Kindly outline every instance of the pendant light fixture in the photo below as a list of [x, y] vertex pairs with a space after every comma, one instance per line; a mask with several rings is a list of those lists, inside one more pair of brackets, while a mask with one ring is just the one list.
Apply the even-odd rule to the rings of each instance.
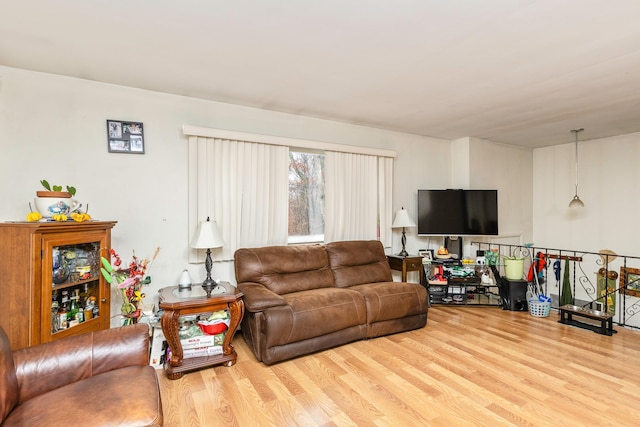
[[584, 204], [580, 198], [579, 199], [577, 188], [578, 190], [578, 133], [584, 130], [583, 128], [571, 130], [575, 136], [575, 171], [576, 175], [575, 186], [575, 194], [572, 200], [570, 201], [569, 206], [570, 208], [575, 207], [584, 207]]

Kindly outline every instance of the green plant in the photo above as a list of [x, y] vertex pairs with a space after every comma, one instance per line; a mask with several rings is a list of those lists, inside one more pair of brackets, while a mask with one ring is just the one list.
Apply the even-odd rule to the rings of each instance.
[[[63, 191], [63, 187], [59, 185], [53, 185], [52, 187], [46, 179], [42, 179], [40, 182], [45, 189], [49, 191], [57, 191], [55, 192]], [[72, 186], [66, 186], [66, 190], [72, 195], [70, 196], [75, 196], [76, 192], [76, 188]]]

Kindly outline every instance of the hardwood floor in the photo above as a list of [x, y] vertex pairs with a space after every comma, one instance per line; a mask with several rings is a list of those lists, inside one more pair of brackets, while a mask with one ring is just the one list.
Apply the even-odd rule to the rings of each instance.
[[534, 318], [526, 312], [510, 312], [494, 308], [433, 306], [429, 312], [427, 326], [423, 329], [349, 344], [268, 367], [257, 362], [239, 333], [233, 341], [240, 358], [234, 367], [216, 367], [187, 374], [180, 380], [171, 381], [159, 370], [166, 426], [430, 426], [640, 426], [640, 332], [615, 327], [618, 332], [611, 337], [557, 323], [558, 315], [554, 310], [548, 318]]

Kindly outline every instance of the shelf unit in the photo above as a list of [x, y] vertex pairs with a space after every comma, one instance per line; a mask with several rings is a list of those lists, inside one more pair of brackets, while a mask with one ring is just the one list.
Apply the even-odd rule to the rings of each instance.
[[[0, 259], [0, 277], [4, 278], [0, 291], [0, 299], [3, 303], [3, 308], [0, 312], [0, 324], [8, 335], [13, 350], [56, 340], [68, 336], [110, 328], [110, 287], [100, 273], [100, 256], [108, 257], [111, 241], [111, 230], [115, 225], [116, 221], [92, 221], [80, 223], [70, 222], [14, 222], [0, 223], [0, 252], [4, 255]], [[69, 296], [80, 294], [82, 306], [86, 307], [85, 301], [91, 297], [95, 298], [96, 308], [86, 313], [86, 318], [63, 325], [58, 324], [60, 317], [54, 313], [55, 305], [61, 305], [64, 292]]]
[[434, 265], [429, 266], [425, 266], [425, 273], [430, 304], [435, 305], [461, 305], [484, 306], [501, 306], [502, 302], [499, 292], [499, 288], [493, 280], [491, 285], [483, 284], [480, 277], [476, 275], [465, 277], [451, 277], [447, 280], [432, 280]]

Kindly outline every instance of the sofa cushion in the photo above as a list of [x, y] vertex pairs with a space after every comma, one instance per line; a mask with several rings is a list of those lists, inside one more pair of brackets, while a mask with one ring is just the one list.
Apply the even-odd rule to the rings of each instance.
[[325, 245], [333, 275], [336, 287], [346, 287], [363, 284], [379, 282], [390, 282], [393, 280], [390, 268], [381, 241], [372, 240], [370, 241], [345, 241], [329, 243]]
[[286, 306], [272, 308], [265, 310], [265, 324], [266, 344], [267, 348], [313, 338], [351, 327], [366, 324], [366, 311], [364, 299], [360, 293], [349, 289], [329, 288], [320, 289], [291, 293], [284, 296], [287, 302]]
[[18, 402], [19, 394], [18, 382], [15, 372], [15, 368], [9, 340], [4, 330], [0, 327], [0, 415], [0, 425], [5, 418], [13, 409]]
[[425, 314], [428, 309], [428, 299], [426, 289], [422, 286], [416, 283], [394, 282], [382, 282], [355, 286], [348, 288], [360, 293], [365, 299], [367, 311], [367, 324], [370, 325], [379, 322], [407, 317], [415, 315]]
[[[132, 366], [103, 373], [62, 387], [37, 396], [17, 406], [4, 422], [3, 427], [24, 426], [38, 426], [101, 425], [135, 426], [154, 426], [162, 424], [162, 408], [157, 377], [154, 369], [149, 366]], [[123, 394], [123, 388], [128, 391]]]
[[256, 248], [245, 248], [239, 249], [234, 253], [236, 279], [238, 283], [243, 282], [255, 282], [263, 285], [273, 292], [280, 295], [312, 289], [334, 287], [333, 276], [330, 270], [326, 251], [323, 245], [293, 245], [291, 246], [279, 246]]

